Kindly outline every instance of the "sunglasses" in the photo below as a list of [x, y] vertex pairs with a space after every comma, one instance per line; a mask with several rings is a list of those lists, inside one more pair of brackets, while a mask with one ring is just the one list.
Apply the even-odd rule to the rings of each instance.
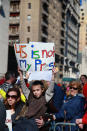
[[72, 87], [69, 88], [71, 89], [78, 90], [78, 88]]
[[15, 95], [8, 95], [7, 93], [6, 97], [8, 98], [17, 99], [17, 96]]

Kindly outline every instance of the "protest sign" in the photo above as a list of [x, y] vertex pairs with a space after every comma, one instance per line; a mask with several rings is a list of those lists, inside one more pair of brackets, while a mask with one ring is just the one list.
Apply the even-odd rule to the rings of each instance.
[[29, 77], [28, 81], [37, 80], [42, 80], [51, 81], [52, 73], [52, 71], [38, 71], [40, 72], [36, 71], [38, 72], [31, 72]]
[[17, 60], [18, 64], [18, 66], [19, 66], [21, 70], [26, 71], [33, 71], [31, 72], [38, 71], [46, 71], [51, 70], [54, 66], [55, 58], [54, 43], [50, 43], [36, 42], [31, 42], [28, 44], [15, 44], [14, 47]]

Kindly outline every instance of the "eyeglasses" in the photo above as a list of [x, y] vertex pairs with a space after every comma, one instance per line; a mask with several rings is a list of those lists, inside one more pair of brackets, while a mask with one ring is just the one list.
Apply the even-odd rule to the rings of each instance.
[[78, 88], [72, 87], [69, 88], [71, 89], [78, 90]]
[[7, 93], [6, 97], [8, 98], [17, 99], [17, 96], [15, 95], [8, 95]]

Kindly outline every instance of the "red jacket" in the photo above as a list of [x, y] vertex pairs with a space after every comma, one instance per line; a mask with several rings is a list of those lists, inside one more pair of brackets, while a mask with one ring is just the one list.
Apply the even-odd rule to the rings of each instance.
[[85, 124], [87, 124], [87, 110], [82, 119], [82, 123]]
[[[87, 124], [87, 101], [86, 99], [86, 101], [85, 106], [86, 111], [82, 119], [82, 123], [85, 124]], [[87, 83], [86, 83], [83, 88], [83, 93], [85, 97], [87, 99], [87, 87]]]

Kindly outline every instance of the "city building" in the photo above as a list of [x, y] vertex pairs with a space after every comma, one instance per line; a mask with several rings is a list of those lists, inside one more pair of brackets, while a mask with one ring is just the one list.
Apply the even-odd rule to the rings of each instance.
[[13, 46], [14, 43], [29, 43], [29, 41], [40, 42], [54, 42], [55, 44], [55, 59], [56, 65], [59, 69], [59, 71], [56, 78], [57, 78], [56, 81], [61, 81], [61, 80], [63, 76], [63, 69], [64, 59], [65, 41], [65, 20], [66, 0], [11, 0], [10, 5], [10, 11], [9, 34], [9, 45], [12, 46]]
[[67, 1], [66, 14], [66, 27], [65, 38], [66, 36], [65, 45], [65, 53], [64, 68], [64, 77], [71, 77], [76, 78], [79, 71], [78, 55], [79, 47], [79, 35], [80, 19], [80, 15], [79, 17], [80, 9], [80, 4], [79, 0], [69, 0]]
[[87, 61], [87, 53], [86, 55], [87, 47], [87, 0], [80, 0], [80, 29], [79, 42], [80, 45], [79, 48], [80, 55], [79, 53], [80, 57], [80, 75], [83, 74], [87, 74], [87, 67], [86, 69]]
[[80, 68], [80, 75], [84, 74], [87, 75], [87, 46], [85, 46], [81, 52], [80, 54], [81, 58], [80, 63], [81, 61]]
[[79, 42], [80, 43], [79, 47], [80, 53], [85, 47], [86, 45], [87, 47], [87, 0], [83, 0], [81, 3], [80, 8], [80, 29]]
[[9, 24], [9, 10], [10, 4], [9, 0], [0, 0], [0, 77], [4, 75], [7, 71], [8, 56], [8, 38]]

